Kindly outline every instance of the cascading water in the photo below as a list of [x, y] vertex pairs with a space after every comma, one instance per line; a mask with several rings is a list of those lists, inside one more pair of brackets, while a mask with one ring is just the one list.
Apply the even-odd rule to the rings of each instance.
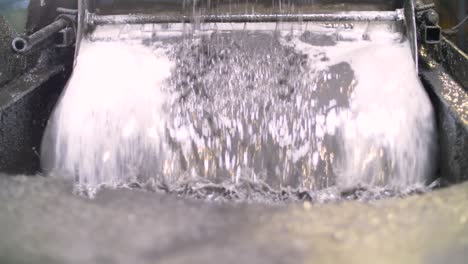
[[232, 189], [248, 184], [249, 188], [267, 189], [272, 192], [285, 189], [315, 191], [333, 187], [346, 188], [361, 185], [399, 189], [425, 184], [432, 174], [435, 143], [435, 130], [432, 106], [419, 80], [412, 61], [409, 46], [403, 35], [386, 26], [371, 27], [367, 24], [344, 27], [321, 27], [311, 24], [263, 23], [235, 26], [223, 23], [206, 25], [200, 31], [183, 28], [156, 29], [157, 25], [131, 26], [99, 26], [91, 38], [83, 42], [74, 73], [50, 122], [44, 139], [42, 154], [43, 166], [46, 171], [70, 176], [80, 185], [93, 188], [103, 184], [113, 186], [126, 183], [154, 181], [165, 190], [180, 190], [200, 186], [227, 186]]

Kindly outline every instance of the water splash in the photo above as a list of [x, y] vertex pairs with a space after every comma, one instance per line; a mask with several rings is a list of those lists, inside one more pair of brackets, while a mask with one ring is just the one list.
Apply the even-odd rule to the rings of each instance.
[[281, 25], [266, 23], [255, 25], [255, 30], [243, 26], [239, 30], [228, 24], [204, 25], [201, 31], [184, 28], [156, 29], [156, 24], [136, 31], [131, 26], [98, 28], [91, 40], [83, 44], [74, 74], [50, 123], [44, 140], [42, 157], [45, 170], [72, 176], [80, 185], [95, 187], [102, 184], [117, 186], [131, 182], [146, 182], [151, 179], [169, 191], [191, 188], [202, 182], [210, 186], [235, 186], [243, 188], [254, 185], [277, 191], [292, 189], [298, 192], [333, 188], [352, 188], [356, 186], [387, 187], [396, 190], [424, 184], [432, 174], [435, 129], [432, 106], [415, 72], [408, 45], [403, 36], [386, 27], [373, 30], [367, 25], [349, 27]]
[[[138, 45], [124, 45], [116, 43], [91, 43], [83, 42], [79, 61], [56, 110], [49, 124], [47, 133], [43, 141], [42, 162], [44, 170], [49, 171], [57, 170], [76, 180], [78, 184], [97, 185], [102, 183], [113, 184], [138, 178], [145, 170], [153, 170], [157, 172], [163, 151], [159, 152], [162, 139], [160, 135], [164, 129], [164, 121], [165, 117], [162, 106], [167, 96], [162, 92], [161, 87], [170, 74], [173, 64], [165, 55]], [[146, 164], [152, 165], [146, 168]]]

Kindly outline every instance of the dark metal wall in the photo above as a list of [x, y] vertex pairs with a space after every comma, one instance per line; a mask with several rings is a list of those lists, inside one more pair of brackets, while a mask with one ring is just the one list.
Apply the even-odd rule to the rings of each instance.
[[[43, 51], [35, 51], [26, 55], [17, 55], [12, 52], [11, 42], [16, 33], [0, 15], [0, 171], [12, 174], [34, 174], [40, 170], [39, 157], [42, 135], [51, 112], [68, 78], [73, 55], [71, 50], [57, 50], [51, 47]], [[40, 0], [31, 0], [28, 18], [27, 31], [32, 32], [53, 21], [56, 15], [55, 10], [57, 6], [73, 7], [76, 1], [72, 0], [62, 1], [45, 1], [46, 5], [50, 10], [40, 6]]]
[[468, 73], [468, 57], [458, 51], [456, 47], [450, 42], [443, 38], [441, 44], [437, 46], [427, 45], [422, 48], [420, 54], [420, 76], [428, 91], [434, 106], [436, 113], [438, 128], [439, 150], [439, 171], [438, 176], [450, 182], [458, 182], [468, 180], [468, 79], [466, 78]]
[[13, 54], [11, 51], [11, 42], [13, 38], [14, 31], [12, 30], [10, 26], [4, 18], [0, 15], [0, 80], [0, 87], [5, 84], [9, 81], [15, 78], [21, 74], [35, 61], [33, 57], [25, 57]]
[[[62, 68], [54, 68], [48, 69], [32, 76], [38, 78], [38, 83], [29, 83], [24, 79], [19, 79], [13, 88], [21, 89], [16, 86], [27, 86], [32, 90], [17, 101], [7, 106], [0, 110], [0, 171], [5, 173], [16, 174], [34, 174], [40, 171], [40, 161], [39, 156], [42, 137], [44, 131], [49, 117], [58, 98], [61, 90], [65, 83], [65, 75], [60, 73]], [[7, 95], [4, 93], [0, 93], [0, 102], [4, 101]]]
[[[457, 24], [465, 17], [468, 16], [468, 1], [464, 0], [433, 0], [436, 4], [436, 8], [440, 15], [441, 23], [442, 28], [446, 29], [454, 27]], [[447, 36], [453, 41], [463, 50], [468, 54], [468, 21], [465, 25], [461, 27], [457, 34]]]

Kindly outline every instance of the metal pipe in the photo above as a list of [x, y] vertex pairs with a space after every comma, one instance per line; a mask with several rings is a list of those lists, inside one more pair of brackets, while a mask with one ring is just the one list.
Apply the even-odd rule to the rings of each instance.
[[78, 15], [78, 10], [76, 9], [72, 9], [59, 7], [59, 8], [56, 9], [57, 13], [62, 14], [74, 15]]
[[65, 28], [70, 24], [70, 20], [62, 17], [59, 17], [56, 21], [36, 32], [29, 36], [25, 35], [17, 37], [12, 41], [12, 48], [15, 52], [20, 54], [24, 54], [30, 51], [34, 48], [45, 42], [48, 39], [56, 33]]
[[339, 22], [368, 21], [397, 21], [403, 19], [402, 10], [395, 11], [378, 11], [352, 12], [329, 14], [237, 14], [215, 15], [188, 16], [184, 15], [178, 15], [174, 16], [166, 15], [135, 15], [131, 14], [127, 15], [97, 15], [93, 13], [88, 14], [87, 23], [91, 25], [135, 24], [171, 23], [189, 23], [195, 21], [199, 21], [209, 23], [235, 23], [258, 22], [296, 22], [300, 21], [327, 22]]

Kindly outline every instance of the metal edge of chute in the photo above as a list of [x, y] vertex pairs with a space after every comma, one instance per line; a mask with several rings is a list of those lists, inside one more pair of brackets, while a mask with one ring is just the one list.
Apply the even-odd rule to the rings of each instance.
[[78, 9], [77, 26], [77, 30], [75, 48], [74, 64], [72, 65], [76, 66], [78, 56], [82, 39], [84, 37], [85, 33], [87, 30], [87, 15], [88, 9], [90, 5], [88, 0], [78, 0], [78, 6], [77, 4]]
[[407, 35], [410, 45], [412, 56], [415, 64], [416, 72], [418, 72], [418, 55], [417, 32], [416, 23], [415, 4], [416, 0], [405, 0], [404, 7], [404, 15], [406, 27]]

